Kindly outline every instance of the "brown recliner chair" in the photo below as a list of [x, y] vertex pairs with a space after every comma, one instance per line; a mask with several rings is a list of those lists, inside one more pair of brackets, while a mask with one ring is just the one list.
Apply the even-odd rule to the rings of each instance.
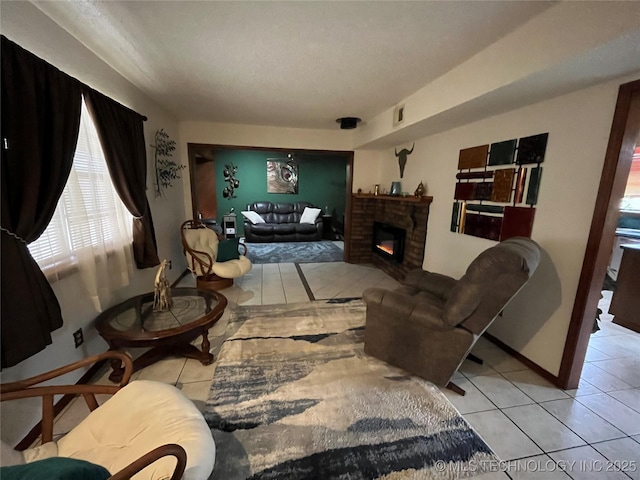
[[445, 386], [464, 395], [464, 390], [451, 383], [451, 378], [465, 359], [476, 341], [528, 280], [537, 267], [540, 257], [540, 248], [532, 239], [521, 237], [514, 237], [484, 251], [471, 263], [463, 277], [458, 280], [444, 275], [416, 269], [407, 275], [403, 286], [393, 291], [371, 287], [362, 294], [366, 304], [365, 353], [398, 367], [441, 386]]

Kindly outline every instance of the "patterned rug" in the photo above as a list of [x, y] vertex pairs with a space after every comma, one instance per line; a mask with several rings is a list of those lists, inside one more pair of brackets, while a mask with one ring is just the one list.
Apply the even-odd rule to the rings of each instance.
[[494, 454], [435, 386], [363, 354], [363, 341], [365, 310], [361, 299], [341, 304], [317, 302], [284, 305], [240, 307], [232, 313], [227, 332], [228, 337], [221, 348], [205, 413], [216, 442], [216, 460], [212, 480], [265, 479], [291, 480], [314, 479], [446, 479], [465, 478], [489, 470], [489, 463], [496, 460]]
[[321, 242], [284, 242], [262, 243], [246, 243], [247, 249], [247, 257], [255, 264], [280, 263], [310, 263], [333, 262], [343, 261], [344, 255], [344, 251], [329, 240]]

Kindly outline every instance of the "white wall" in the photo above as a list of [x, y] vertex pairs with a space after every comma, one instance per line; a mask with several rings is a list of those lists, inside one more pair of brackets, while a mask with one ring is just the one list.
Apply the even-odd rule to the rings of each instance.
[[354, 193], [361, 189], [363, 193], [373, 193], [374, 187], [379, 181], [381, 177], [381, 168], [386, 152], [377, 150], [356, 150], [354, 153], [354, 160], [353, 183], [352, 189]]
[[[619, 85], [638, 78], [638, 75], [609, 82], [417, 140], [415, 150], [408, 160], [402, 190], [413, 191], [420, 180], [424, 181], [429, 195], [434, 196], [428, 223], [424, 269], [460, 277], [470, 262], [483, 250], [494, 245], [494, 241], [453, 233], [449, 230], [459, 151], [464, 148], [547, 132], [549, 136], [532, 236], [545, 251], [541, 265], [529, 284], [490, 329], [490, 333], [552, 374], [558, 374], [584, 255]], [[385, 184], [399, 179], [398, 167], [391, 149], [385, 157], [380, 182]]]
[[[178, 126], [175, 118], [151, 100], [28, 2], [2, 2], [1, 31], [5, 36], [63, 71], [149, 118], [144, 127], [148, 160], [148, 187], [147, 196], [151, 206], [160, 257], [179, 262], [182, 255], [179, 234], [179, 226], [184, 217], [183, 204], [184, 193], [182, 183], [178, 181], [168, 190], [165, 198], [154, 198], [153, 149], [149, 146], [153, 141], [155, 131], [163, 127], [174, 140], [178, 141]], [[53, 343], [41, 352], [13, 367], [1, 371], [1, 381], [6, 382], [24, 378], [105, 350], [109, 347], [96, 333], [93, 322], [98, 313], [87, 298], [83, 297], [81, 281], [76, 275], [54, 283], [53, 287], [61, 305], [64, 322], [63, 327], [52, 333]], [[2, 440], [15, 444], [33, 425], [38, 412], [13, 402], [5, 402], [1, 408]], [[115, 293], [116, 301], [152, 290], [155, 268], [135, 271], [130, 285]], [[85, 342], [78, 350], [74, 348], [72, 332], [83, 327]], [[182, 272], [175, 268], [167, 273], [171, 282]], [[68, 381], [76, 381], [82, 372], [74, 376]]]

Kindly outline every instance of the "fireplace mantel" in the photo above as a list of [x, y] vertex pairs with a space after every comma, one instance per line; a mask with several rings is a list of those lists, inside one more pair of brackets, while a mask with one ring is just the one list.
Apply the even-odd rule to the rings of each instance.
[[[432, 197], [410, 197], [364, 194], [353, 194], [351, 204], [351, 232], [348, 252], [347, 263], [372, 263], [396, 279], [402, 280], [409, 271], [422, 267], [424, 257], [428, 215]], [[375, 221], [406, 229], [404, 259], [401, 264], [395, 264], [373, 254], [372, 250], [373, 230], [373, 225]]]
[[363, 194], [353, 194], [353, 199], [374, 199], [382, 201], [404, 202], [415, 203], [431, 203], [434, 197], [428, 196], [423, 196], [419, 197], [411, 196], [399, 196], [385, 195]]

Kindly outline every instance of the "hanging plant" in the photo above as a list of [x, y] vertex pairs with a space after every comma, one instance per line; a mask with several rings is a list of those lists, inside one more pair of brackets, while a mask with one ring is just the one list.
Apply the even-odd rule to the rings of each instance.
[[162, 128], [155, 133], [155, 145], [150, 145], [155, 149], [155, 153], [156, 187], [155, 196], [159, 197], [163, 195], [162, 189], [172, 187], [173, 180], [180, 179], [180, 170], [187, 168], [183, 165], [177, 163], [171, 158], [176, 147], [176, 144]]

